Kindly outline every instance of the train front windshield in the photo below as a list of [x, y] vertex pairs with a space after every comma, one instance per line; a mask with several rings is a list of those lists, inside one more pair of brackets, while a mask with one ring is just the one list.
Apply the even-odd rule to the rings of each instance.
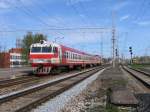
[[32, 47], [31, 50], [32, 54], [33, 53], [41, 52], [41, 47]]
[[48, 46], [44, 47], [46, 46], [42, 47], [32, 47], [31, 49], [31, 53], [48, 53], [52, 52], [52, 47], [51, 46], [47, 47]]
[[52, 47], [42, 47], [42, 52], [52, 52]]

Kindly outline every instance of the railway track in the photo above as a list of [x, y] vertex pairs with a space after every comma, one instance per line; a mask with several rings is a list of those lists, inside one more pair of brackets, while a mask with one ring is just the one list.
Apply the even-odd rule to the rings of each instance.
[[[89, 77], [95, 73], [103, 69], [98, 67], [96, 68], [95, 68], [88, 70], [77, 73], [71, 76], [67, 76], [62, 78], [62, 77], [53, 81], [49, 81], [42, 84], [37, 85], [32, 87], [17, 91], [5, 95], [1, 95], [0, 98], [0, 111], [5, 112], [27, 112], [32, 108], [38, 105], [47, 100], [56, 96], [61, 93], [70, 88], [76, 84]], [[16, 108], [11, 108], [14, 107]]]
[[129, 67], [131, 69], [141, 73], [145, 75], [150, 76], [150, 73], [149, 73], [143, 69], [144, 70], [138, 69], [137, 69]]
[[0, 89], [11, 86], [17, 85], [23, 83], [25, 83], [31, 81], [38, 80], [39, 78], [35, 76], [21, 76], [23, 77], [19, 77], [14, 79], [9, 79], [0, 81]]
[[[41, 77], [39, 78], [38, 76], [28, 75], [23, 75], [23, 76], [12, 79], [10, 79], [0, 80], [0, 89], [8, 87], [13, 86], [20, 84], [26, 83], [31, 81], [35, 81], [41, 79]], [[103, 65], [103, 67], [107, 67], [109, 65]], [[48, 77], [50, 76], [46, 76], [44, 77]], [[73, 70], [72, 72], [74, 72]]]
[[146, 72], [136, 69], [131, 68], [124, 66], [123, 69], [129, 73], [139, 81], [145, 86], [150, 89], [150, 74]]
[[69, 72], [68, 73], [64, 72], [58, 75], [50, 75], [42, 77], [30, 76], [32, 77], [28, 76], [23, 76], [19, 78], [8, 80], [2, 81], [0, 85], [1, 85], [0, 91], [0, 95], [8, 94], [9, 93], [20, 90], [33, 86], [44, 83], [45, 82], [56, 79], [62, 77], [72, 75], [72, 74], [80, 72], [81, 71], [75, 70]]

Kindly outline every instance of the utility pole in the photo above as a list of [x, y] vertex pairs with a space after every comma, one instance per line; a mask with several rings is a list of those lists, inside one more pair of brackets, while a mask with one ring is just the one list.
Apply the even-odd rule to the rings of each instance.
[[122, 56], [123, 55], [122, 61], [126, 62], [125, 61], [126, 57], [125, 59], [126, 51], [127, 44], [126, 46], [127, 42], [128, 32], [125, 32], [125, 35], [123, 48], [122, 54], [123, 52]]
[[113, 60], [112, 59], [113, 69], [115, 66], [115, 57], [116, 59], [115, 54], [115, 31], [114, 18], [114, 12], [112, 12], [112, 48]]
[[103, 32], [99, 32], [101, 33], [101, 56], [103, 62]]

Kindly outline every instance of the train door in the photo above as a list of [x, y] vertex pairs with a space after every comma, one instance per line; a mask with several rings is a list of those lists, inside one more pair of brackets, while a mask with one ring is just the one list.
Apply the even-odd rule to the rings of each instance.
[[62, 52], [61, 47], [58, 47], [58, 56], [59, 54], [58, 59], [59, 57], [59, 62], [62, 63]]

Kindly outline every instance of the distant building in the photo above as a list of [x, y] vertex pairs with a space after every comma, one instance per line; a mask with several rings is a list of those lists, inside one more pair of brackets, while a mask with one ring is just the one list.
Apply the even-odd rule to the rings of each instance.
[[22, 67], [24, 63], [24, 60], [22, 58], [22, 53], [23, 49], [21, 48], [13, 48], [9, 50], [10, 60], [10, 67]]
[[0, 68], [5, 68], [10, 67], [10, 62], [9, 59], [10, 61], [10, 56], [8, 52], [1, 52], [0, 55]]
[[13, 48], [8, 51], [10, 52], [4, 52], [0, 53], [0, 66], [1, 68], [12, 67], [22, 67], [23, 66], [25, 61], [22, 59], [22, 53], [23, 49], [21, 48]]

